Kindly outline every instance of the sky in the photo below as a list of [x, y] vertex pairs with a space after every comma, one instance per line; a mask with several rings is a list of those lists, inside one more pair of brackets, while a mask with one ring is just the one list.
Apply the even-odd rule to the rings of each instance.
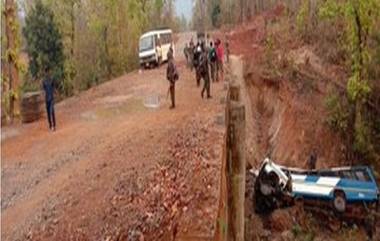
[[187, 20], [190, 20], [192, 16], [192, 14], [193, 0], [175, 0], [176, 15], [181, 16], [183, 13]]

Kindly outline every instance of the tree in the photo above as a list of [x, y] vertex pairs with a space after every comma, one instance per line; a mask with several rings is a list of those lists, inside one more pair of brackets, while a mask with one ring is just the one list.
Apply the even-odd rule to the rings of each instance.
[[188, 25], [186, 17], [185, 18], [184, 14], [182, 14], [181, 17], [177, 17], [177, 20], [175, 20], [179, 23], [179, 27], [180, 31], [186, 31], [188, 27]]
[[211, 7], [211, 18], [212, 26], [215, 27], [220, 27], [221, 10], [220, 6], [218, 2], [214, 1], [212, 6]]
[[374, 32], [376, 27], [376, 21], [379, 17], [380, 4], [378, 0], [368, 0], [364, 1], [356, 0], [351, 0], [337, 1], [329, 0], [324, 2], [320, 10], [320, 16], [324, 19], [333, 20], [338, 19], [342, 21], [345, 27], [344, 38], [346, 53], [351, 73], [347, 85], [347, 94], [350, 105], [348, 112], [349, 113], [347, 130], [349, 134], [347, 139], [356, 157], [351, 157], [351, 160], [360, 158], [373, 159], [373, 143], [371, 139], [371, 125], [368, 116], [368, 101], [374, 84], [370, 82], [370, 75], [369, 73], [372, 59], [373, 51], [371, 51], [370, 39]]
[[18, 57], [19, 53], [18, 42], [18, 27], [16, 13], [17, 8], [16, 3], [12, 0], [5, 0], [5, 8], [2, 12], [5, 19], [5, 34], [6, 38], [4, 41], [6, 42], [5, 51], [5, 55], [3, 59], [5, 63], [2, 65], [3, 69], [2, 78], [2, 87], [4, 92], [3, 95], [6, 98], [2, 100], [4, 101], [6, 108], [6, 114], [12, 123], [14, 116], [14, 104], [16, 97], [15, 84], [19, 82], [19, 68]]
[[29, 63], [29, 70], [35, 82], [44, 76], [45, 69], [49, 69], [51, 72], [54, 79], [57, 83], [58, 87], [62, 94], [69, 95], [68, 91], [64, 88], [63, 81], [65, 77], [64, 64], [64, 60], [62, 38], [55, 21], [53, 12], [39, 0], [37, 0], [26, 18], [26, 22], [23, 33], [27, 42], [27, 52], [30, 60]]

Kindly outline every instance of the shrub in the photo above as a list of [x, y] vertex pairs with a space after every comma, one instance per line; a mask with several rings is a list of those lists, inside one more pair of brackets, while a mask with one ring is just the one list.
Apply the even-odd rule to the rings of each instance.
[[26, 23], [23, 32], [27, 42], [27, 52], [30, 59], [29, 66], [29, 71], [34, 81], [38, 81], [44, 77], [45, 69], [49, 69], [51, 72], [54, 79], [57, 83], [58, 88], [62, 93], [67, 94], [67, 84], [65, 81], [65, 72], [62, 37], [54, 20], [54, 15], [52, 11], [39, 0], [31, 10], [26, 18]]
[[348, 118], [349, 116], [347, 103], [344, 102], [344, 98], [342, 102], [342, 100], [339, 95], [338, 95], [334, 93], [330, 93], [326, 98], [325, 101], [325, 105], [328, 112], [327, 122], [330, 127], [335, 130], [340, 132], [344, 132], [347, 130], [348, 126]]

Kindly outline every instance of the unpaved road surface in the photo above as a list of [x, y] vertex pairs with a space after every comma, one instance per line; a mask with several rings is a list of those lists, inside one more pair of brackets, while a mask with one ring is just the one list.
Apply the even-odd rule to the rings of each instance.
[[[219, 189], [219, 179], [224, 131], [223, 120], [224, 106], [221, 99], [225, 94], [224, 83], [211, 84], [213, 99], [201, 99], [200, 89], [196, 87], [194, 74], [187, 69], [181, 55], [184, 41], [190, 39], [188, 34], [179, 36], [176, 58], [180, 73], [180, 79], [176, 87], [177, 108], [170, 111], [167, 96], [166, 64], [157, 69], [138, 71], [125, 75], [70, 98], [56, 105], [57, 132], [49, 132], [45, 118], [33, 124], [11, 126], [3, 129], [1, 145], [2, 149], [1, 217], [2, 225], [1, 234], [2, 240], [175, 240], [209, 240], [215, 228]], [[158, 102], [160, 107], [152, 108], [143, 105]]]

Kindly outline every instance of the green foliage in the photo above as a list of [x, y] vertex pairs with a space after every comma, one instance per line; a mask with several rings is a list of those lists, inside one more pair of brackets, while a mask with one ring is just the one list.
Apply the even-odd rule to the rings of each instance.
[[334, 0], [328, 0], [323, 2], [319, 9], [318, 14], [321, 19], [328, 20], [335, 20], [336, 18], [344, 16], [343, 6], [340, 4], [342, 3]]
[[347, 91], [349, 99], [354, 102], [358, 100], [365, 100], [368, 96], [371, 91], [371, 90], [367, 82], [368, 81], [361, 81], [359, 75], [360, 73], [356, 71], [356, 72], [352, 73], [354, 74], [349, 80], [347, 84]]
[[325, 101], [325, 105], [328, 112], [327, 122], [331, 128], [332, 127], [335, 130], [340, 131], [338, 132], [343, 133], [347, 131], [348, 125], [348, 119], [349, 115], [346, 104], [342, 103], [342, 98], [337, 95], [338, 94], [330, 93], [327, 97]]
[[218, 4], [213, 7], [212, 12], [211, 19], [213, 27], [220, 27], [221, 21], [220, 23], [221, 13], [221, 9], [219, 4]]
[[364, 1], [352, 0], [343, 0], [339, 1], [331, 0], [326, 0], [321, 6], [319, 10], [319, 15], [321, 19], [327, 21], [333, 25], [339, 22], [344, 24], [344, 47], [348, 60], [348, 70], [350, 70], [350, 76], [347, 82], [347, 100], [350, 104], [343, 106], [339, 103], [346, 100], [340, 100], [334, 97], [327, 100], [327, 106], [330, 113], [328, 121], [331, 126], [342, 131], [350, 125], [354, 128], [349, 133], [353, 142], [349, 144], [353, 151], [358, 154], [363, 158], [372, 159], [374, 151], [372, 137], [372, 131], [373, 125], [372, 121], [368, 116], [369, 111], [366, 104], [372, 94], [373, 76], [376, 76], [376, 68], [373, 68], [377, 52], [372, 50], [373, 42], [372, 37], [376, 31], [376, 27], [379, 20], [380, 10], [380, 2], [377, 0], [368, 0]]
[[310, 14], [309, 3], [309, 1], [304, 0], [302, 3], [301, 7], [298, 14], [297, 15], [296, 21], [297, 29], [301, 34], [301, 35], [305, 35], [307, 33], [308, 29], [308, 18]]
[[297, 237], [302, 233], [302, 229], [300, 225], [297, 224], [293, 226], [291, 230], [294, 236]]
[[355, 151], [368, 159], [370, 159], [373, 154], [373, 148], [372, 143], [370, 137], [370, 132], [369, 134], [370, 129], [367, 122], [366, 122], [363, 117], [360, 113], [356, 116], [355, 129], [355, 134], [354, 151]]
[[139, 64], [138, 59], [138, 45], [140, 35], [145, 31], [159, 27], [166, 26], [176, 29], [180, 28], [180, 22], [182, 20], [174, 15], [174, 10], [173, 1], [156, 0], [152, 1], [148, 0], [101, 0], [97, 1], [79, 0], [56, 1], [54, 0], [42, 0], [51, 7], [55, 14], [56, 20], [61, 33], [62, 33], [64, 50], [66, 57], [64, 66], [65, 70], [65, 78], [63, 82], [63, 89], [69, 92], [74, 92], [87, 89], [93, 86], [137, 68]]
[[315, 235], [314, 232], [305, 230], [299, 225], [297, 224], [293, 226], [291, 230], [293, 234], [296, 239], [295, 240], [309, 241], [313, 241], [315, 239]]
[[27, 42], [27, 51], [30, 59], [29, 66], [29, 70], [34, 80], [38, 80], [44, 77], [44, 73], [45, 69], [49, 69], [58, 85], [61, 92], [65, 93], [64, 85], [63, 85], [65, 77], [64, 60], [62, 38], [60, 33], [54, 20], [54, 15], [52, 11], [39, 0], [38, 0], [27, 16], [26, 19], [26, 24], [23, 30], [23, 32]]
[[21, 86], [21, 92], [24, 93], [28, 92], [32, 92], [40, 90], [40, 85], [38, 83], [30, 81], [25, 81]]

